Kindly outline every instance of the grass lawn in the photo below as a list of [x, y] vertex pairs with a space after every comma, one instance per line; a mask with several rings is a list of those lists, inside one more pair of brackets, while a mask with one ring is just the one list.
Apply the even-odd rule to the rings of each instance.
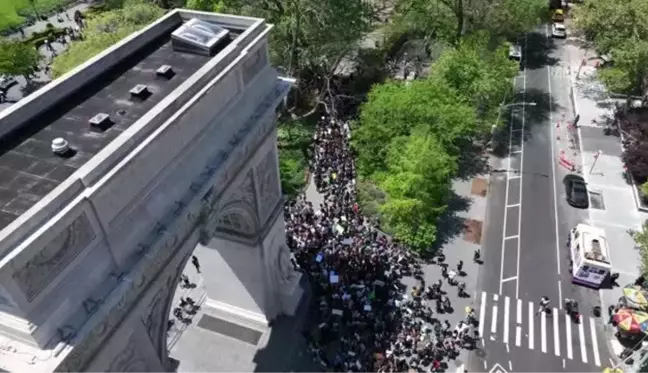
[[[9, 28], [15, 27], [23, 23], [25, 19], [24, 16], [34, 16], [34, 11], [29, 1], [30, 0], [0, 0], [0, 30], [5, 30]], [[62, 0], [34, 0], [36, 9], [39, 13], [48, 13], [62, 5], [67, 3], [70, 1]]]

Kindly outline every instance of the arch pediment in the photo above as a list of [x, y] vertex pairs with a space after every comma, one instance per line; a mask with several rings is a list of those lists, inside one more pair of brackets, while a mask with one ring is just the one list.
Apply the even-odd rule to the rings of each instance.
[[220, 232], [242, 237], [249, 238], [255, 237], [258, 233], [259, 229], [259, 220], [257, 214], [257, 204], [252, 171], [250, 169], [241, 183], [232, 185], [220, 200], [216, 201], [212, 207], [210, 216], [208, 220], [207, 229], [210, 237]]

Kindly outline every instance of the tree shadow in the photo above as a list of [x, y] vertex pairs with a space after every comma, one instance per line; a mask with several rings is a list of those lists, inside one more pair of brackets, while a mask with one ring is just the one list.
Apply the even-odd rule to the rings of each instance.
[[532, 138], [534, 130], [540, 126], [546, 126], [551, 118], [551, 112], [561, 111], [564, 108], [550, 94], [542, 90], [533, 88], [528, 88], [525, 92], [517, 92], [511, 101], [511, 104], [502, 110], [502, 122], [504, 122], [493, 135], [491, 142], [491, 155], [501, 158], [507, 157], [513, 151], [520, 150], [522, 142], [528, 141]]
[[49, 83], [49, 81], [42, 81], [28, 80], [25, 86], [20, 87], [20, 92], [21, 90], [22, 97], [25, 97], [36, 91]]
[[549, 38], [545, 35], [539, 32], [529, 32], [526, 37], [526, 48], [524, 60], [524, 66], [528, 69], [538, 69], [547, 66], [553, 66], [560, 62], [558, 58], [551, 57], [549, 54], [556, 49], [553, 39]]
[[456, 177], [463, 181], [469, 180], [477, 175], [488, 173], [489, 161], [489, 157], [488, 153], [484, 151], [484, 148], [480, 143], [469, 142], [462, 145], [460, 154], [458, 155], [457, 160], [458, 169]]
[[436, 224], [437, 230], [437, 235], [435, 241], [430, 248], [422, 257], [423, 259], [428, 260], [432, 259], [437, 252], [445, 245], [464, 232], [465, 218], [460, 216], [459, 213], [468, 211], [472, 202], [471, 198], [459, 195], [453, 191], [446, 210], [438, 219]]

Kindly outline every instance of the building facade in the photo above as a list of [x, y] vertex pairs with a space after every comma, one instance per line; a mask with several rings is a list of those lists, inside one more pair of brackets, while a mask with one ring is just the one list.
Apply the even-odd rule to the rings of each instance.
[[[183, 269], [198, 247], [201, 253], [200, 264], [209, 303], [217, 315], [228, 315], [228, 319], [263, 327], [280, 314], [294, 314], [301, 297], [300, 274], [293, 270], [285, 238], [276, 138], [276, 108], [288, 92], [293, 81], [279, 77], [269, 64], [267, 38], [272, 27], [260, 19], [191, 11], [175, 10], [0, 114], [0, 133], [12, 146], [4, 150], [15, 158], [0, 159], [0, 167], [17, 168], [15, 157], [28, 158], [44, 170], [40, 183], [48, 182], [52, 189], [40, 195], [30, 189], [20, 193], [32, 195], [33, 203], [23, 211], [9, 209], [17, 203], [9, 202], [2, 211], [19, 211], [0, 233], [0, 343], [9, 347], [0, 360], [1, 368], [8, 371], [168, 371], [175, 369], [168, 355], [166, 339], [171, 303]], [[41, 149], [55, 137], [69, 143], [70, 151], [64, 157]], [[70, 170], [68, 176], [57, 179], [46, 168]], [[178, 29], [191, 24], [192, 28], [175, 38]], [[93, 122], [98, 116], [108, 124], [104, 127]]]

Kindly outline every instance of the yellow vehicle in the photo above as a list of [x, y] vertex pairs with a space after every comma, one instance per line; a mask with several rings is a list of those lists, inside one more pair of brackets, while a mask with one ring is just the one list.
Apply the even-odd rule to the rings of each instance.
[[553, 11], [552, 20], [555, 22], [563, 22], [565, 18], [563, 9], [556, 9]]

